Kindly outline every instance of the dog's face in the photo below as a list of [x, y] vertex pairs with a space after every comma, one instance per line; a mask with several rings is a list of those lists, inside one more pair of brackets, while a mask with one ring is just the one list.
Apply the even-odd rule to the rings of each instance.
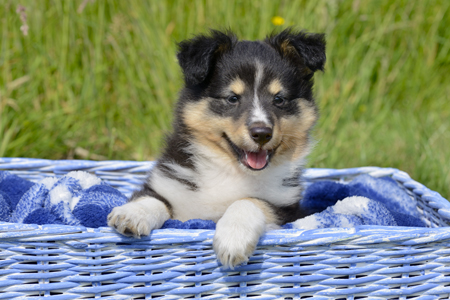
[[325, 45], [323, 35], [317, 34], [294, 33], [290, 30], [286, 30], [263, 41], [238, 41], [232, 34], [213, 31], [211, 36], [202, 36], [180, 43], [179, 61], [184, 73], [186, 86], [182, 93], [177, 114], [178, 121], [195, 142], [204, 145], [210, 150], [234, 163], [238, 162], [245, 170], [258, 171], [265, 169], [271, 164], [277, 165], [287, 161], [295, 161], [304, 157], [309, 151], [309, 133], [317, 118], [317, 111], [312, 92], [312, 75], [317, 70], [322, 70], [325, 60]]

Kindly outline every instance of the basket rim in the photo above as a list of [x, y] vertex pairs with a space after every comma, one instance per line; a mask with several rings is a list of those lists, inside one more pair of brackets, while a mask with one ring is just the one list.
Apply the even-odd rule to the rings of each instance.
[[[87, 248], [91, 244], [106, 244], [110, 243], [131, 244], [138, 246], [177, 244], [176, 245], [190, 244], [194, 242], [205, 246], [212, 245], [215, 230], [195, 229], [154, 229], [150, 235], [139, 239], [121, 235], [109, 227], [89, 228], [82, 226], [56, 225], [41, 225], [0, 222], [0, 243], [12, 241], [17, 242], [45, 242], [49, 241], [65, 243], [75, 248], [82, 249]], [[343, 244], [355, 247], [359, 247], [371, 244], [394, 244], [408, 246], [426, 245], [432, 243], [444, 242], [450, 246], [450, 227], [430, 228], [387, 226], [362, 225], [350, 228], [327, 228], [307, 230], [301, 229], [283, 229], [266, 232], [259, 240], [258, 246], [267, 247], [281, 245], [293, 245], [300, 247], [322, 246], [333, 244]]]
[[[430, 243], [439, 241], [450, 240], [450, 227], [426, 228], [364, 225], [350, 228], [330, 228], [306, 230], [300, 229], [284, 229], [267, 232], [261, 239], [259, 245], [272, 245], [274, 241], [286, 243], [299, 243], [299, 247], [305, 243], [326, 244], [349, 240], [351, 244], [382, 243], [388, 243], [392, 242], [413, 244], [418, 243]], [[117, 233], [109, 227], [89, 228], [81, 226], [57, 225], [34, 225], [0, 222], [0, 241], [5, 241], [10, 239], [31, 240], [49, 239], [47, 235], [62, 234], [67, 241], [73, 240], [77, 236], [88, 239], [125, 243], [133, 241], [139, 243], [177, 242], [182, 243], [202, 241], [211, 243], [214, 230], [190, 229], [162, 229], [154, 230], [150, 236], [140, 239], [125, 237]], [[445, 219], [450, 220], [450, 203], [437, 192], [431, 190], [422, 184], [411, 179], [407, 173], [394, 168], [387, 168], [369, 166], [365, 167], [339, 169], [319, 168], [305, 168], [302, 178], [308, 181], [321, 180], [334, 178], [351, 177], [361, 174], [368, 174], [375, 177], [390, 176], [395, 180], [401, 183], [417, 196], [423, 199]], [[0, 158], [0, 171], [42, 168], [46, 171], [63, 171], [80, 170], [88, 168], [113, 170], [118, 169], [130, 169], [137, 172], [144, 172], [149, 170], [155, 165], [155, 161], [123, 161], [111, 160], [103, 161], [81, 160], [55, 160], [31, 158]]]
[[[156, 161], [143, 161], [111, 160], [98, 161], [88, 160], [55, 160], [35, 158], [5, 157], [0, 157], [0, 171], [33, 169], [37, 168], [50, 172], [54, 171], [65, 172], [87, 169], [103, 171], [126, 170], [129, 172], [142, 172], [149, 171], [156, 163]], [[370, 166], [337, 169], [327, 168], [305, 168], [301, 178], [308, 180], [318, 180], [328, 178], [334, 178], [346, 176], [355, 176], [361, 174], [368, 174], [375, 177], [390, 176], [394, 179], [406, 185], [420, 196], [424, 195], [432, 197], [430, 200], [436, 201], [443, 208], [447, 208], [450, 219], [450, 203], [437, 192], [414, 180], [405, 172], [395, 168]]]

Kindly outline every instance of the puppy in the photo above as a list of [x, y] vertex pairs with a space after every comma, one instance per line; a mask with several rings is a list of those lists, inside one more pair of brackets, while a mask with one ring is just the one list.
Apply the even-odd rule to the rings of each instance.
[[114, 208], [108, 217], [108, 224], [122, 234], [137, 237], [149, 235], [152, 230], [159, 228], [170, 218], [186, 221], [190, 219], [205, 219], [217, 222], [213, 245], [218, 259], [224, 266], [232, 268], [239, 264], [246, 262], [255, 249], [259, 239], [265, 231], [304, 216], [299, 206], [302, 188], [299, 179], [304, 159], [310, 150], [310, 132], [318, 117], [312, 91], [314, 71], [323, 70], [326, 58], [324, 35], [301, 32], [288, 29], [259, 41], [239, 41], [233, 33], [212, 30], [209, 35], [201, 35], [179, 43], [178, 61], [183, 71], [185, 84], [181, 92], [175, 112], [173, 131], [167, 139], [165, 150], [140, 191], [135, 192], [127, 204]]

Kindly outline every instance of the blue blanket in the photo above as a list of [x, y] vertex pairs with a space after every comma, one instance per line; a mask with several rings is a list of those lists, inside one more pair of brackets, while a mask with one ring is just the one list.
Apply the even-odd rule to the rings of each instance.
[[[86, 172], [78, 171], [72, 172], [60, 178], [50, 177], [44, 179], [37, 183], [30, 182], [6, 171], [0, 171], [0, 221], [30, 224], [51, 224], [82, 225], [88, 227], [96, 228], [107, 225], [107, 216], [114, 207], [125, 204], [127, 200], [124, 195], [95, 176]], [[391, 178], [376, 178], [366, 175], [360, 175], [347, 184], [330, 181], [320, 181], [312, 184], [305, 190], [301, 207], [311, 215], [283, 226], [285, 228], [313, 229], [331, 227], [352, 227], [360, 225], [406, 226], [425, 227], [415, 201]], [[215, 222], [208, 220], [190, 220], [186, 222], [181, 222], [177, 220], [168, 220], [162, 228], [197, 229], [215, 229]]]

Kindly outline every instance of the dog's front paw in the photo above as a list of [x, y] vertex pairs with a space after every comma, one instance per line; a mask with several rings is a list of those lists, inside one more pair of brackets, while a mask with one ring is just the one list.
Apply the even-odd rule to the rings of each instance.
[[151, 230], [155, 229], [152, 223], [156, 223], [150, 219], [152, 219], [151, 215], [147, 215], [137, 204], [131, 202], [119, 207], [115, 207], [108, 216], [108, 225], [116, 229], [120, 233], [124, 235], [138, 237], [148, 235], [150, 234]]
[[121, 234], [138, 238], [149, 235], [152, 230], [155, 229], [160, 228], [163, 224], [170, 216], [166, 206], [160, 201], [154, 198], [148, 197], [144, 197], [139, 199], [138, 199], [119, 207], [115, 207], [108, 216], [108, 226], [115, 228]]
[[265, 220], [264, 215], [252, 202], [245, 200], [241, 200], [234, 203], [229, 207], [224, 215], [218, 222], [216, 227], [216, 231], [214, 236], [213, 245], [217, 258], [225, 267], [233, 269], [237, 265], [247, 262], [249, 258], [255, 250], [260, 237], [264, 233], [265, 227]]
[[249, 237], [240, 239], [235, 237], [240, 234], [235, 231], [230, 232], [226, 232], [219, 233], [216, 228], [216, 233], [214, 237], [213, 245], [217, 258], [226, 268], [230, 268], [232, 269], [238, 265], [247, 262], [249, 258], [254, 251], [257, 245], [258, 239], [253, 238]]

